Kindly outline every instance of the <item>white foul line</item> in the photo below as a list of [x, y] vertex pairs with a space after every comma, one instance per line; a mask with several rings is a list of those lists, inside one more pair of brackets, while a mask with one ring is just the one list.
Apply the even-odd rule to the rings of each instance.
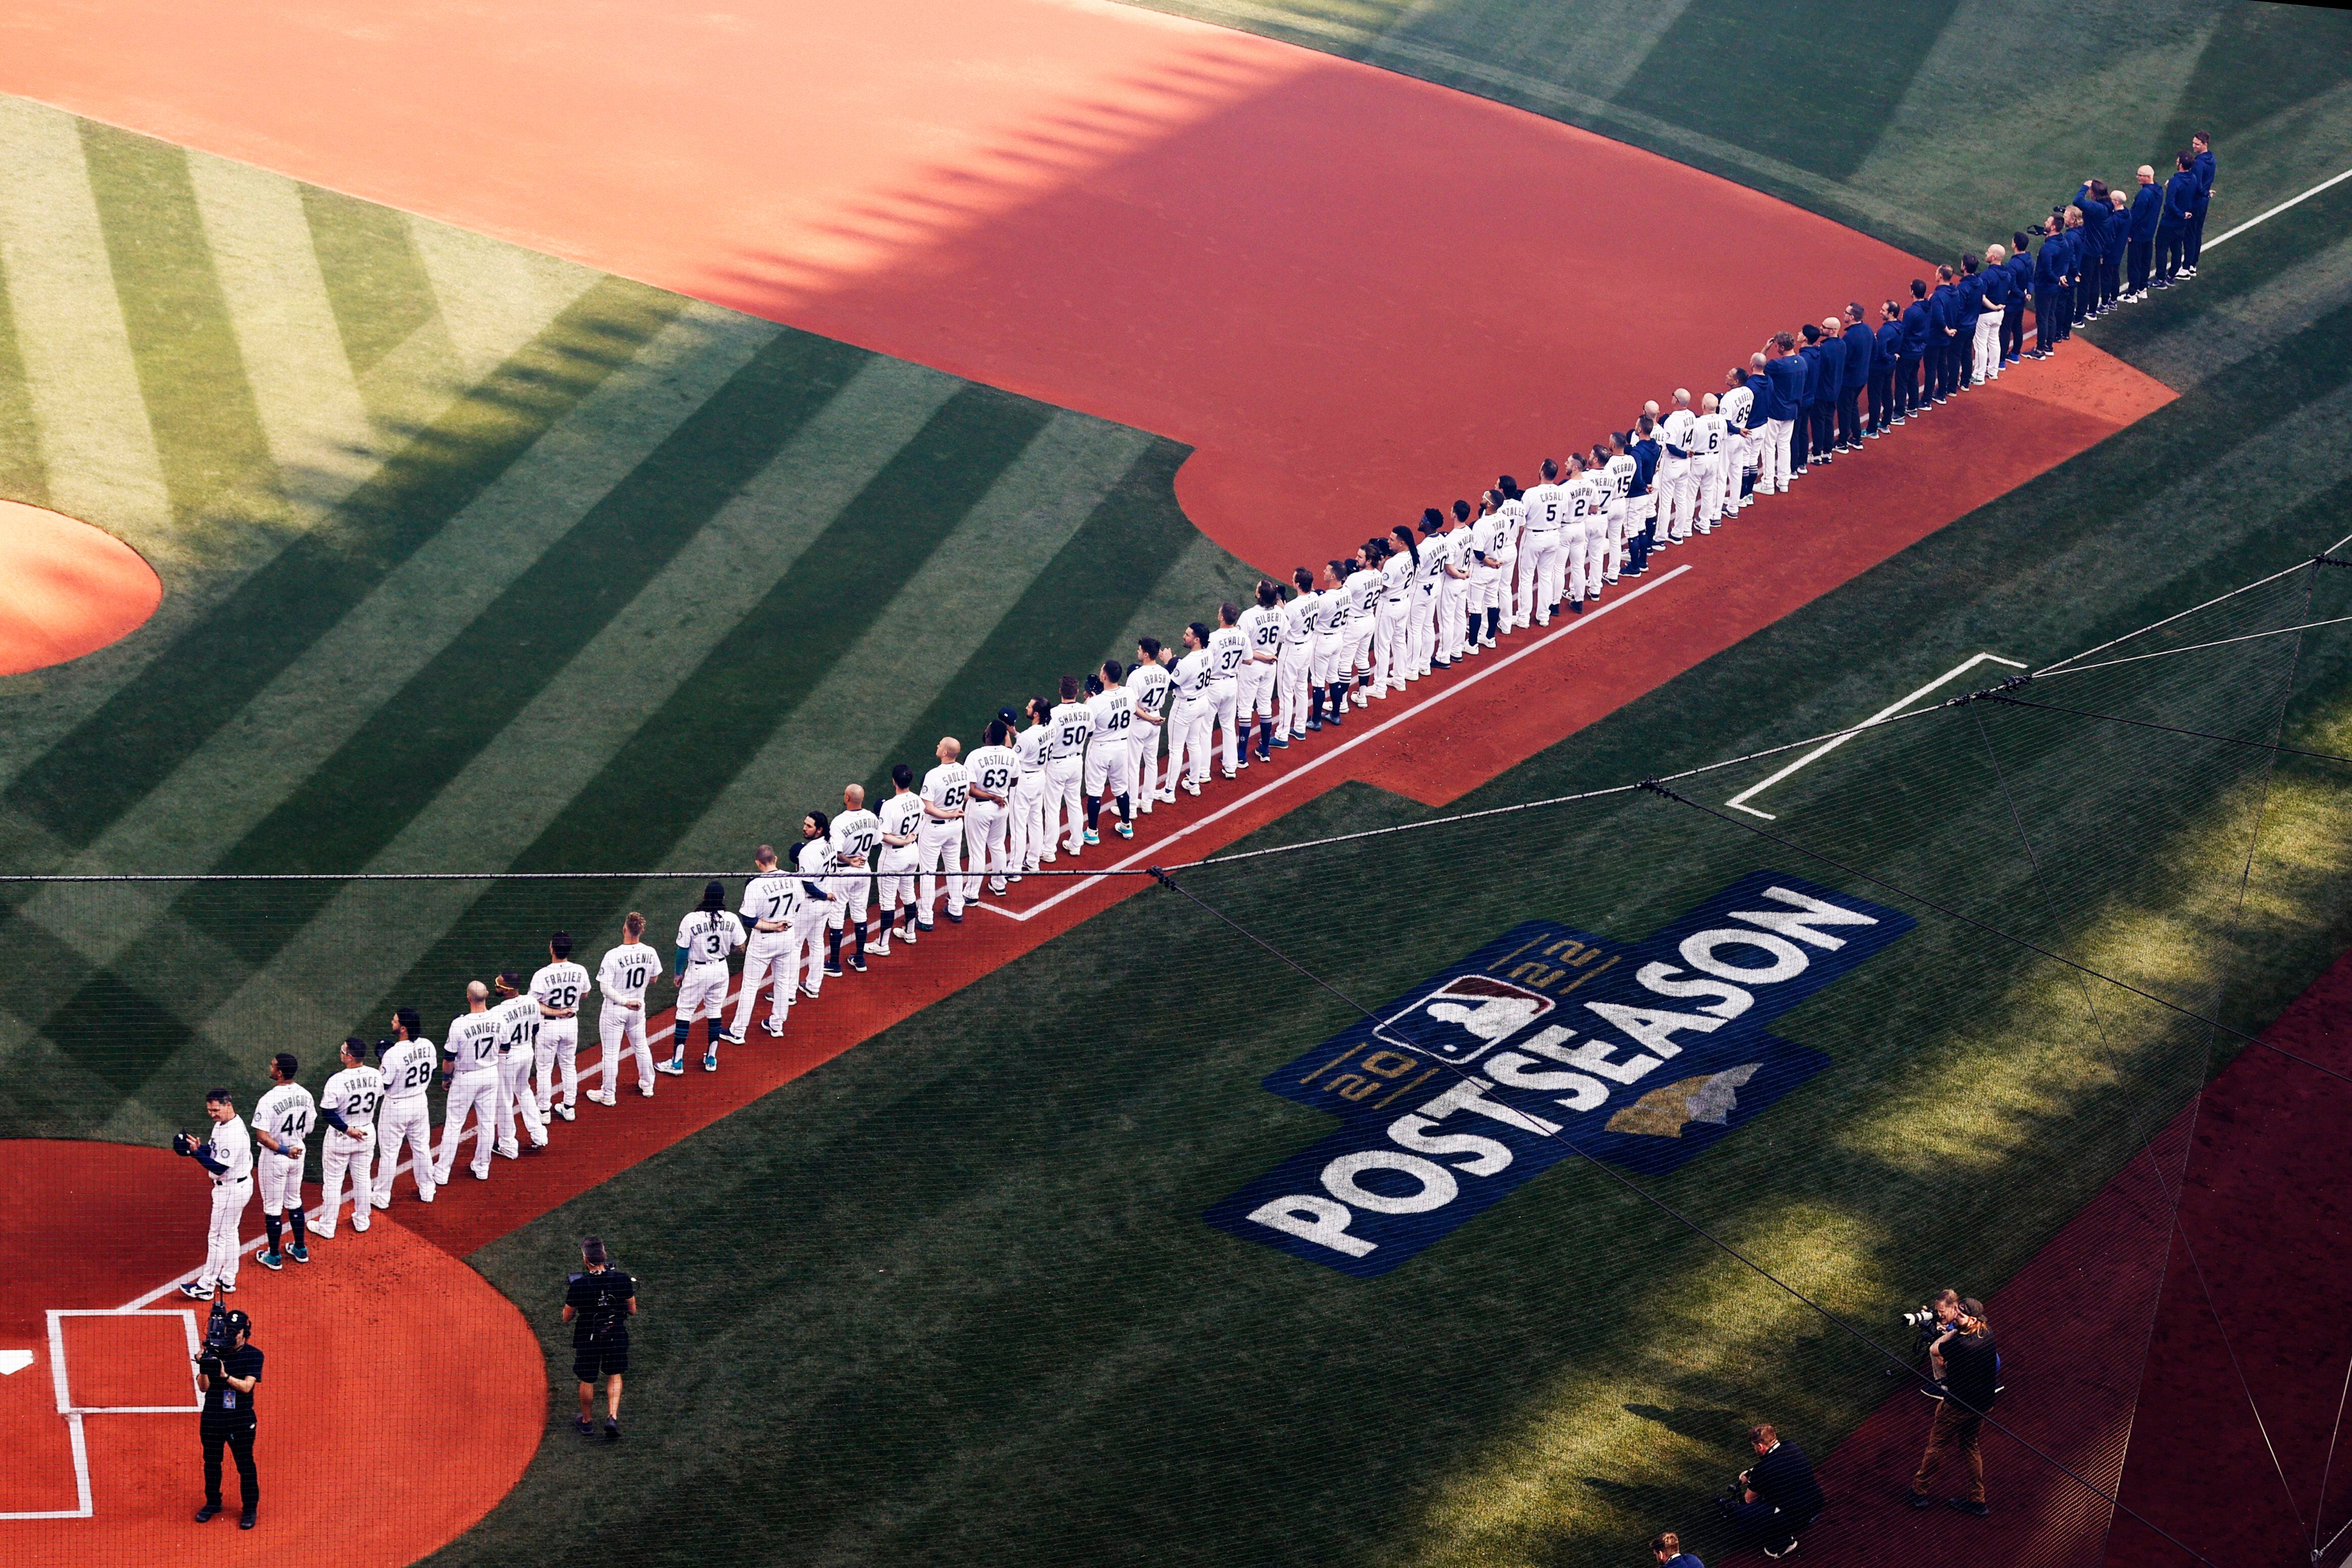
[[1778, 820], [1771, 814], [1748, 806], [1742, 803], [1846, 743], [1862, 731], [1885, 721], [1921, 697], [1939, 688], [1980, 663], [1990, 662], [2021, 670], [2028, 665], [1988, 653], [1980, 653], [1876, 713], [1860, 726], [1834, 737], [1726, 802], [1727, 806], [1767, 821]]
[[1074, 881], [1062, 891], [1023, 911], [1011, 911], [985, 902], [978, 905], [1015, 920], [1027, 921], [1106, 879], [1109, 874], [1129, 869], [1158, 857], [1169, 845], [1224, 818], [1468, 688], [1561, 638], [1695, 569], [1686, 563], [1584, 615], [1571, 619], [1567, 625], [1487, 665], [1288, 772], [1180, 830], [1150, 847], [1136, 851], [1103, 873]]
[[2201, 242], [2200, 250], [2211, 248], [2347, 179], [2352, 179], [2352, 170], [2347, 170], [2276, 205], [2214, 238]]

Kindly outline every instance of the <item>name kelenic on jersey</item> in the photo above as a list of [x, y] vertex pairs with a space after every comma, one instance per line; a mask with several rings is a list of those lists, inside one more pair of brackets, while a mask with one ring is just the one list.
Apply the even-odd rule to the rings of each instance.
[[1360, 1278], [1386, 1274], [1562, 1159], [1591, 1158], [1643, 1176], [1660, 1176], [1706, 1152], [1830, 1064], [1822, 1053], [1770, 1033], [1767, 1025], [1795, 1005], [1884, 951], [1915, 925], [1909, 915], [1780, 873], [1757, 871], [1641, 941], [1627, 944], [1541, 919], [1518, 925], [1309, 1050], [1262, 1081], [1267, 1091], [1340, 1117], [1340, 1128], [1209, 1208], [1202, 1218], [1229, 1233]]

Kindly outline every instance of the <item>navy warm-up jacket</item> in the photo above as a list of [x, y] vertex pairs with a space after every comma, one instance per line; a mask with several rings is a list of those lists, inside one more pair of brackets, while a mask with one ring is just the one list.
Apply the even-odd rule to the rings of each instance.
[[1799, 390], [1799, 407], [1810, 408], [1821, 401], [1819, 391], [1821, 383], [1821, 358], [1818, 344], [1809, 343], [1799, 350], [1796, 356], [1802, 369], [1802, 378]]
[[2065, 276], [2063, 248], [2060, 238], [2053, 236], [2044, 239], [2035, 253], [2032, 281], [2035, 294], [2054, 291], [2062, 287]]
[[2197, 177], [2196, 194], [2192, 210], [2200, 215], [2208, 210], [2215, 176], [2215, 165], [2212, 153], [2209, 151], [2194, 157], [2191, 172]]
[[2032, 256], [2023, 250], [2011, 256], [2005, 266], [2009, 272], [2011, 287], [2011, 301], [2021, 306], [2027, 301], [2033, 281], [2033, 265]]
[[2154, 237], [2163, 203], [2163, 199], [2157, 187], [2151, 183], [2138, 186], [2134, 194], [2128, 212], [2128, 237], [2134, 241], [2149, 241]]
[[2176, 227], [2184, 225], [2191, 215], [2196, 206], [2198, 177], [2193, 171], [2178, 171], [2167, 181], [2160, 220], [2161, 227]]
[[2000, 311], [2005, 307], [2009, 290], [2009, 277], [2004, 267], [1989, 267], [1976, 276], [1974, 282], [1980, 314]]
[[1825, 336], [1818, 347], [1820, 370], [1815, 402], [1833, 402], [1845, 381], [1845, 363], [1843, 345], [1840, 338]]
[[1784, 355], [1768, 361], [1767, 372], [1772, 393], [1772, 420], [1793, 420], [1803, 405], [1803, 386], [1805, 371], [1802, 362], [1794, 355]]
[[1906, 357], [1916, 358], [1924, 355], [1927, 347], [1931, 324], [1931, 314], [1927, 301], [1916, 299], [1904, 308], [1901, 318], [1903, 330], [1902, 351]]
[[1873, 359], [1874, 339], [1869, 327], [1857, 322], [1849, 325], [1843, 335], [1845, 371], [1843, 390], [1851, 392], [1866, 387]]
[[1874, 369], [1892, 369], [1900, 361], [1905, 329], [1901, 321], [1885, 322], [1876, 331], [1874, 355], [1872, 362]]

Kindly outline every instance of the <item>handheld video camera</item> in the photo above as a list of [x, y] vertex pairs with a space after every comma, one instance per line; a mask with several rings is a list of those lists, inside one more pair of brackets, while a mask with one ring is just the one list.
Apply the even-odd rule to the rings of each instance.
[[199, 1371], [208, 1376], [217, 1377], [222, 1372], [221, 1357], [234, 1344], [235, 1332], [228, 1311], [219, 1301], [212, 1304], [204, 1340], [193, 1357]]

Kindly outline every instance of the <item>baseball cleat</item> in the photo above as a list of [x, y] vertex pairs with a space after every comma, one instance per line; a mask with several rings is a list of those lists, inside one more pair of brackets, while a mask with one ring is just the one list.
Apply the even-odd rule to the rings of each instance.
[[964, 917], [961, 912], [951, 909], [945, 912], [945, 917], [950, 924], [961, 924]]
[[1164, 802], [1173, 802], [1176, 798], [1176, 789], [1172, 786], [1163, 788], [1160, 792], [1159, 799]]
[[916, 941], [918, 933], [928, 933], [935, 930], [935, 921], [925, 920], [918, 922], [913, 929], [902, 933], [902, 938], [910, 944]]
[[706, 1053], [701, 1060], [701, 1065], [706, 1072], [715, 1072], [718, 1068], [718, 1060], [715, 1054]]
[[[1289, 743], [1288, 737], [1277, 736], [1268, 743], [1274, 748], [1286, 748]], [[1265, 760], [1271, 760], [1270, 757], [1265, 757]]]
[[650, 1082], [639, 1085], [639, 1091], [641, 1097], [651, 1099], [655, 1096], [655, 1088]]
[[812, 1000], [819, 999], [820, 992], [817, 988], [803, 981], [800, 988], [802, 995]]
[[237, 1288], [234, 1281], [223, 1281], [218, 1283], [218, 1291], [223, 1293], [235, 1293]]
[[1098, 831], [1091, 828], [1085, 831], [1084, 841], [1087, 845], [1098, 845], [1100, 841]]
[[1122, 838], [1131, 840], [1134, 836], [1134, 830], [1131, 824], [1123, 822], [1117, 825], [1114, 831]]
[[198, 1510], [194, 1517], [195, 1522], [205, 1523], [221, 1513], [223, 1510], [221, 1505], [208, 1502]]
[[614, 1095], [610, 1091], [592, 1091], [585, 1097], [593, 1103], [606, 1106], [611, 1106], [616, 1103]]
[[723, 1035], [724, 1041], [729, 1044], [739, 1045], [745, 1043], [744, 1037], [740, 1030], [730, 1030]]
[[520, 1157], [520, 1146], [509, 1145], [496, 1145], [495, 1153], [499, 1158], [515, 1159]]
[[873, 956], [888, 956], [890, 950], [888, 939], [885, 938], [871, 945], [868, 950]]
[[[476, 1168], [468, 1166], [469, 1171], [475, 1179], [481, 1181], [488, 1181], [490, 1173], [488, 1168]], [[650, 1091], [646, 1091], [649, 1095]]]
[[256, 1256], [257, 1260], [262, 1266], [274, 1271], [280, 1270], [284, 1260], [282, 1255], [277, 1251], [266, 1249]]
[[1040, 864], [1052, 864], [1055, 862], [1056, 857], [1055, 852], [1047, 850], [1040, 858]]
[[844, 974], [844, 969], [840, 964], [832, 960], [827, 960], [823, 967], [823, 974], [829, 977], [837, 977]]
[[[364, 1234], [370, 1228], [370, 1223], [362, 1219], [355, 1219], [352, 1223], [352, 1228], [355, 1232]], [[308, 1262], [307, 1249], [303, 1249], [296, 1255], [296, 1261]], [[534, 1147], [544, 1149], [546, 1145], [541, 1145]]]
[[389, 1197], [375, 1197], [371, 1199], [373, 1207], [381, 1210], [389, 1209], [391, 1203]]
[[617, 1443], [621, 1438], [621, 1429], [616, 1421], [608, 1420], [604, 1425], [604, 1439], [607, 1443]]
[[781, 1039], [784, 1032], [782, 1027], [772, 1021], [762, 1025], [763, 1032], [772, 1039]]
[[1197, 797], [1201, 794], [1201, 786], [1197, 781], [1186, 780], [1181, 787], [1184, 791], [1191, 796]]
[[867, 966], [864, 956], [858, 956], [852, 958], [849, 966], [852, 971], [862, 974], [867, 972]]

